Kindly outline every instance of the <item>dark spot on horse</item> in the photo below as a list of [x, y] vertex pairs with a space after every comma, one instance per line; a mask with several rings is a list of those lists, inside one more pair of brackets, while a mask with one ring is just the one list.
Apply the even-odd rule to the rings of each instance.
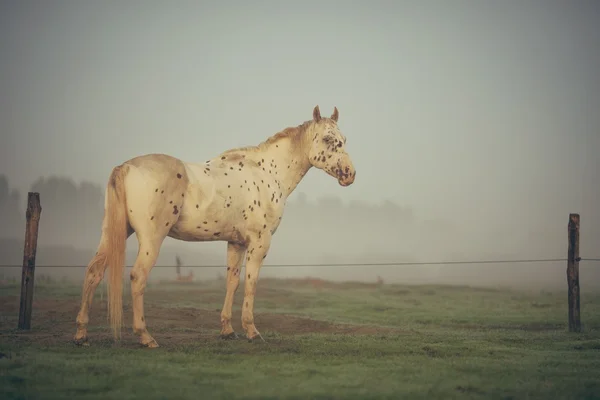
[[219, 236], [220, 234], [220, 232], [216, 232], [215, 231], [214, 236]]
[[250, 276], [252, 275], [248, 274], [248, 278], [252, 277]]
[[230, 269], [230, 267], [227, 267], [228, 272]]
[[153, 220], [154, 218], [154, 216], [151, 216], [150, 220]]
[[169, 221], [168, 223], [167, 221], [165, 226], [168, 226], [169, 225]]
[[207, 221], [203, 221], [203, 224], [207, 224], [208, 222]]
[[267, 226], [268, 225], [264, 224], [263, 228], [266, 228]]
[[179, 211], [177, 205], [174, 205], [173, 208], [173, 214], [175, 215], [179, 213]]
[[172, 204], [173, 202], [174, 201], [170, 201], [169, 204]]
[[132, 211], [130, 208], [129, 212], [131, 213]]
[[161, 194], [165, 193], [164, 192], [164, 190], [161, 190]]
[[154, 192], [158, 192], [158, 188], [154, 190], [156, 191]]
[[246, 303], [246, 307], [248, 308], [249, 307], [249, 303], [247, 301]]
[[146, 255], [149, 255], [149, 252], [146, 252]]
[[180, 179], [182, 178], [182, 175], [179, 173], [177, 173], [177, 178]]
[[197, 203], [196, 206], [197, 210], [199, 207], [199, 205]]
[[232, 185], [228, 185], [228, 188], [232, 187], [230, 186]]

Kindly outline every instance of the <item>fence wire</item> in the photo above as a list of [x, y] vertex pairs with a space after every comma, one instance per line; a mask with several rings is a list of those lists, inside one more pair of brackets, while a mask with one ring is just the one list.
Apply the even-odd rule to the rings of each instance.
[[[478, 260], [456, 261], [411, 262], [374, 262], [352, 263], [322, 263], [300, 264], [265, 264], [261, 268], [299, 268], [322, 267], [351, 267], [388, 266], [392, 267], [409, 266], [438, 265], [460, 265], [483, 264], [506, 264], [529, 263], [554, 262], [566, 262], [568, 258], [551, 258], [547, 259], [527, 259], [505, 260]], [[35, 268], [86, 268], [86, 265], [36, 265]], [[221, 268], [227, 265], [226, 263], [215, 265], [184, 265], [185, 268]], [[600, 261], [600, 258], [579, 258], [579, 262], [585, 261], [596, 262]], [[0, 265], [0, 268], [20, 268], [23, 266], [14, 264], [12, 265]], [[176, 265], [157, 265], [152, 268], [176, 268]]]

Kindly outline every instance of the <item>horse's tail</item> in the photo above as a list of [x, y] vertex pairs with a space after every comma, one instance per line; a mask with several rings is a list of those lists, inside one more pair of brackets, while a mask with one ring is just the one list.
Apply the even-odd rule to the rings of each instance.
[[127, 224], [126, 201], [124, 183], [124, 179], [127, 173], [128, 168], [124, 164], [114, 168], [111, 173], [107, 187], [106, 196], [105, 219], [103, 235], [104, 247], [106, 254], [109, 272], [108, 287], [108, 314], [111, 326], [115, 339], [120, 338], [123, 314], [123, 306], [122, 302], [123, 294], [123, 275], [127, 235]]

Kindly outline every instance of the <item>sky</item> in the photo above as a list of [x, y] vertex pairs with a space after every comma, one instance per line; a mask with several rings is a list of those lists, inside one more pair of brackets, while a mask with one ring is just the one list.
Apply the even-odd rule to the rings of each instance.
[[229, 148], [257, 144], [279, 131], [312, 118], [312, 108], [318, 104], [323, 115], [330, 115], [335, 105], [340, 111], [339, 123], [357, 171], [355, 184], [344, 189], [322, 171], [312, 170], [297, 188], [311, 199], [333, 195], [348, 201], [380, 203], [386, 200], [412, 207], [421, 219], [444, 219], [478, 232], [527, 227], [535, 233], [555, 226], [565, 230], [569, 212], [582, 212], [582, 230], [587, 220], [600, 222], [600, 78], [600, 2], [591, 1], [522, 0], [388, 1], [286, 1], [220, 2], [136, 0], [18, 1], [0, 0], [0, 171], [24, 195], [39, 176], [59, 175], [104, 186], [111, 169], [126, 160], [144, 153], [166, 153], [188, 161], [201, 162]]

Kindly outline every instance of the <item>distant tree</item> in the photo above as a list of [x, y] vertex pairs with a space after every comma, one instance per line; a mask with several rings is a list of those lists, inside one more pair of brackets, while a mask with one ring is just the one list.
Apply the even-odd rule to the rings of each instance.
[[104, 200], [103, 193], [100, 187], [88, 182], [78, 185], [70, 178], [52, 176], [48, 178], [39, 178], [32, 186], [31, 190], [40, 193], [42, 208], [43, 220], [40, 224], [40, 237], [46, 244], [67, 244], [79, 247], [95, 247], [100, 236]]
[[8, 178], [4, 175], [0, 175], [0, 238], [22, 238], [22, 234], [24, 231], [25, 224], [24, 217], [24, 208], [20, 203], [22, 198], [16, 189], [11, 190], [9, 184]]

